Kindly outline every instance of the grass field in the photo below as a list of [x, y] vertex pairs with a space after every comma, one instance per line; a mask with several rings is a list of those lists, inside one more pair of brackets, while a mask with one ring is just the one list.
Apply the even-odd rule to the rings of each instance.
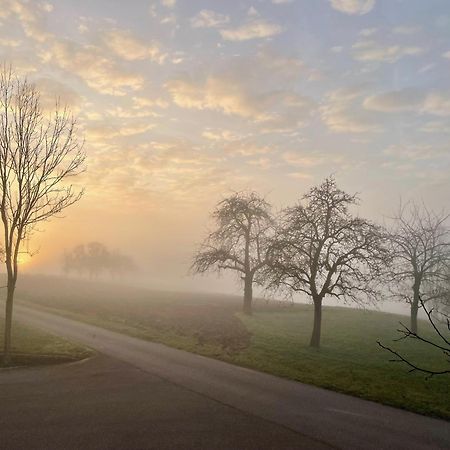
[[[409, 374], [405, 365], [389, 362], [390, 355], [378, 347], [377, 340], [390, 345], [410, 356], [417, 363], [438, 367], [443, 360], [442, 354], [433, 352], [415, 342], [391, 342], [397, 335], [398, 322], [407, 318], [391, 314], [357, 309], [325, 307], [323, 317], [322, 349], [315, 350], [308, 347], [312, 324], [312, 308], [308, 305], [290, 306], [282, 303], [257, 301], [255, 314], [250, 318], [240, 313], [240, 298], [233, 296], [182, 294], [150, 291], [71, 280], [28, 277], [18, 290], [18, 298], [61, 314], [128, 334], [281, 376], [421, 413], [450, 419], [450, 377], [436, 377], [428, 380], [422, 375], [415, 373]], [[420, 326], [432, 337], [427, 322], [421, 322]]]
[[[13, 323], [12, 348], [12, 357], [7, 367], [30, 366], [53, 364], [57, 363], [75, 361], [85, 358], [91, 355], [92, 351], [86, 348], [70, 342], [66, 340], [17, 323]], [[0, 321], [0, 349], [3, 349], [3, 342], [4, 326], [2, 318]], [[2, 357], [0, 353], [0, 368], [7, 366], [2, 361]]]

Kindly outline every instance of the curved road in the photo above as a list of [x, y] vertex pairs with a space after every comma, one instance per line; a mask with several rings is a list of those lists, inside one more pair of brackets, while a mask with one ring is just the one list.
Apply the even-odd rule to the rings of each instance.
[[[294, 447], [280, 443], [279, 448], [303, 448], [380, 449], [450, 449], [450, 422], [430, 418], [360, 399], [262, 373], [131, 337], [23, 306], [17, 305], [14, 317], [24, 323], [79, 342], [115, 359], [123, 362], [173, 385], [229, 407], [241, 414], [261, 419], [269, 425], [275, 424], [298, 435], [298, 444]], [[261, 442], [255, 444], [254, 448], [275, 448], [267, 442], [267, 447]]]

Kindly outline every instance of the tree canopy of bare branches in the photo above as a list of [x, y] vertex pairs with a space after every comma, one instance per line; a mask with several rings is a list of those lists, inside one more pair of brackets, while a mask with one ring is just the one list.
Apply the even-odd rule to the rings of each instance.
[[4, 66], [0, 72], [0, 213], [4, 231], [4, 257], [7, 275], [7, 291], [5, 324], [4, 359], [8, 359], [11, 346], [11, 329], [14, 293], [18, 275], [18, 257], [25, 239], [30, 237], [36, 225], [51, 218], [80, 199], [83, 191], [78, 191], [67, 180], [82, 170], [85, 157], [77, 137], [75, 121], [67, 109], [59, 107], [57, 103], [53, 114], [48, 117], [41, 108], [40, 95], [36, 88], [26, 80], [16, 77], [11, 68]]
[[390, 250], [393, 260], [387, 271], [387, 280], [392, 294], [397, 298], [410, 304], [411, 314], [411, 322], [410, 327], [413, 334], [418, 332], [418, 313], [420, 305], [428, 302], [437, 303], [444, 301], [448, 293], [446, 282], [450, 260], [450, 230], [447, 224], [449, 217], [446, 213], [435, 213], [429, 210], [425, 206], [414, 203], [409, 203], [400, 207], [398, 213], [393, 217], [392, 224], [388, 232], [388, 239]]
[[260, 272], [267, 263], [269, 236], [273, 228], [273, 220], [271, 214], [271, 207], [264, 199], [254, 192], [245, 192], [233, 194], [219, 203], [212, 215], [217, 228], [207, 236], [194, 258], [192, 269], [195, 273], [203, 273], [210, 270], [218, 271], [227, 270], [235, 271], [244, 282], [244, 294], [243, 309], [245, 313], [251, 314], [252, 308], [253, 283], [259, 281], [258, 276]]
[[436, 375], [450, 375], [450, 315], [445, 312], [441, 312], [437, 311], [433, 308], [428, 308], [425, 302], [419, 296], [419, 302], [421, 307], [425, 313], [434, 333], [434, 339], [430, 339], [425, 337], [417, 331], [414, 331], [410, 328], [402, 323], [400, 323], [401, 328], [397, 329], [401, 336], [396, 340], [411, 339], [421, 342], [430, 349], [442, 352], [444, 364], [441, 368], [434, 368], [414, 362], [406, 355], [402, 354], [398, 351], [391, 348], [378, 341], [378, 345], [384, 349], [389, 351], [395, 357], [390, 361], [403, 363], [407, 365], [411, 372], [420, 372], [427, 375], [427, 377], [432, 377]]
[[351, 214], [349, 208], [358, 202], [357, 196], [348, 194], [338, 188], [333, 178], [327, 178], [321, 185], [312, 188], [303, 198], [303, 202], [284, 211], [279, 230], [271, 248], [269, 276], [271, 286], [285, 288], [308, 295], [314, 303], [314, 325], [310, 345], [314, 347], [320, 347], [323, 298], [329, 296], [346, 301], [350, 300], [359, 302], [368, 297], [375, 298], [377, 292], [374, 281], [379, 275], [388, 257], [382, 241], [380, 228], [369, 221]]

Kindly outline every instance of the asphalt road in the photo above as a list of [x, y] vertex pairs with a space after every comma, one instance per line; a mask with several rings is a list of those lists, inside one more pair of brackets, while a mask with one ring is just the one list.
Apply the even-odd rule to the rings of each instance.
[[[113, 383], [119, 376], [121, 401], [115, 413], [127, 418], [125, 405], [132, 411], [141, 407], [140, 398], [153, 404], [147, 424], [153, 428], [153, 418], [159, 423], [159, 417], [165, 417], [164, 425], [168, 434], [164, 442], [164, 433], [156, 433], [156, 445], [152, 445], [152, 433], [148, 432], [141, 441], [129, 445], [90, 447], [85, 443], [80, 447], [65, 448], [278, 448], [405, 449], [450, 449], [450, 423], [426, 417], [345, 395], [276, 377], [127, 336], [43, 312], [17, 305], [15, 312], [16, 319], [28, 324], [85, 344], [108, 356], [107, 362], [115, 368], [110, 380], [105, 376], [104, 384]], [[40, 408], [33, 401], [39, 391], [52, 393], [51, 386], [64, 398], [65, 377], [61, 373], [73, 373], [65, 368], [40, 369], [38, 380], [34, 381], [35, 369], [0, 374], [0, 448], [5, 429], [16, 429], [4, 409], [5, 385], [13, 405], [15, 400], [9, 388], [15, 386], [32, 396], [26, 402], [34, 407], [44, 418], [49, 407], [54, 420], [59, 416], [45, 400]], [[93, 389], [92, 394], [96, 400], [91, 402], [88, 395], [85, 403], [98, 410], [98, 417], [107, 422], [109, 414], [101, 409], [103, 388], [98, 393]], [[133, 382], [127, 383], [127, 373], [137, 368], [143, 385], [148, 380], [148, 391], [136, 382], [139, 395], [135, 392]], [[80, 387], [92, 377], [83, 378], [83, 369], [89, 373], [91, 361], [76, 366], [81, 375], [71, 380]], [[24, 416], [20, 400], [15, 408], [19, 418]], [[59, 374], [55, 382], [48, 378], [53, 373]], [[18, 376], [26, 377], [23, 382], [13, 380]], [[130, 436], [137, 427], [131, 427]], [[106, 428], [101, 434], [109, 435]], [[187, 426], [193, 433], [186, 433]], [[115, 395], [113, 387], [110, 394]]]

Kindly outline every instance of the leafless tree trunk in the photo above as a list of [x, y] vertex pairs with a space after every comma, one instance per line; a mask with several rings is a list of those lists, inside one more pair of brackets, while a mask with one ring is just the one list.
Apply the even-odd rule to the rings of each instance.
[[310, 346], [312, 347], [319, 348], [320, 346], [321, 335], [322, 315], [322, 301], [323, 299], [319, 296], [313, 296], [314, 314], [314, 320], [313, 329], [310, 341]]
[[19, 273], [18, 260], [24, 240], [28, 238], [37, 224], [54, 216], [80, 199], [82, 191], [76, 192], [73, 186], [67, 183], [68, 178], [80, 172], [85, 157], [77, 140], [75, 122], [66, 109], [62, 109], [56, 104], [55, 112], [48, 118], [41, 109], [39, 92], [26, 80], [17, 78], [9, 67], [4, 66], [0, 73], [0, 214], [4, 231], [4, 256], [7, 275], [7, 289], [5, 317], [4, 359], [7, 363], [10, 356], [14, 294]]

